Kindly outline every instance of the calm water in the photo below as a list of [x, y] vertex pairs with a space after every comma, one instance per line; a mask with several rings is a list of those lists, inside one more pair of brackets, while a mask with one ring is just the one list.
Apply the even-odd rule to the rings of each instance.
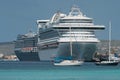
[[85, 63], [81, 66], [71, 66], [61, 67], [53, 66], [51, 62], [0, 62], [0, 80], [120, 80], [120, 64], [117, 66], [97, 66], [93, 63]]

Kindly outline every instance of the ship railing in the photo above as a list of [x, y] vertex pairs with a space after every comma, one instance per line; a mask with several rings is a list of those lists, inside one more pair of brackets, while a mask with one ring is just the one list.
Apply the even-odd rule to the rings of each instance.
[[44, 43], [56, 42], [57, 41], [59, 37], [53, 37], [55, 38], [43, 39], [45, 40], [39, 40], [41, 41], [37, 43], [39, 44]]
[[99, 25], [87, 24], [60, 24], [58, 25], [53, 25], [53, 27], [85, 27], [92, 28], [97, 27], [104, 28], [104, 26], [103, 25]]
[[57, 26], [93, 26], [95, 24], [91, 23], [61, 23]]
[[76, 38], [76, 39], [72, 38], [73, 39], [69, 38], [65, 37], [67, 38], [61, 38], [60, 37], [59, 42], [68, 42], [73, 41], [71, 42], [76, 42], [77, 39], [77, 41], [78, 42], [98, 42], [100, 41], [96, 38]]

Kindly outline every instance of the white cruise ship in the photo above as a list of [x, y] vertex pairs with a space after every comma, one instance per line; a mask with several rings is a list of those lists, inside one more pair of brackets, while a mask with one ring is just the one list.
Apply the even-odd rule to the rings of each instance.
[[79, 7], [75, 6], [74, 5], [71, 9], [71, 10], [68, 15], [60, 12], [56, 12], [51, 19], [47, 20], [37, 20], [38, 30], [38, 46], [39, 56], [40, 60], [53, 60], [54, 58], [59, 59], [66, 59], [70, 58], [70, 40], [72, 43], [72, 47], [73, 59], [82, 59], [86, 61], [91, 61], [93, 56], [93, 54], [97, 52], [97, 43], [100, 42], [95, 36], [95, 31], [100, 30], [104, 30], [105, 28], [105, 26], [101, 25], [96, 25], [93, 23], [93, 19], [85, 16], [80, 10]]

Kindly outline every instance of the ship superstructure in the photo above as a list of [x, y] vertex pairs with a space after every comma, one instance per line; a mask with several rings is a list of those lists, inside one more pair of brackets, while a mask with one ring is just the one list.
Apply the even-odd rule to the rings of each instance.
[[38, 40], [37, 34], [33, 33], [31, 30], [29, 33], [23, 35], [19, 35], [18, 34], [17, 39], [15, 43], [15, 53], [20, 61], [40, 61], [39, 57], [38, 52], [37, 44]]
[[[41, 60], [51, 60], [53, 56], [61, 59], [65, 59], [69, 57], [70, 55], [70, 42], [71, 40], [73, 44], [72, 45], [73, 47], [72, 52], [75, 60], [76, 59], [86, 59], [84, 60], [88, 61], [92, 60], [92, 57], [95, 52], [96, 52], [97, 48], [96, 44], [100, 41], [95, 37], [95, 31], [98, 30], [102, 30], [106, 27], [102, 25], [94, 25], [93, 20], [92, 18], [87, 17], [84, 15], [83, 14], [77, 6], [73, 6], [71, 9], [71, 10], [68, 15], [64, 14], [60, 12], [55, 13], [51, 19], [49, 20], [37, 20], [38, 28], [38, 38], [39, 56]], [[70, 30], [71, 28], [71, 32]]]

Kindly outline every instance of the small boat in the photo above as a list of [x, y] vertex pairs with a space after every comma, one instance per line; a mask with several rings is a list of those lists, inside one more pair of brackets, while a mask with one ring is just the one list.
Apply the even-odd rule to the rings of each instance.
[[83, 64], [83, 61], [75, 60], [64, 60], [58, 63], [54, 63], [54, 65], [59, 66], [79, 66]]
[[[112, 65], [118, 65], [119, 62], [118, 59], [114, 58], [111, 57], [113, 57], [111, 53], [111, 23], [109, 23], [110, 27], [109, 25], [109, 53], [108, 60], [105, 61], [95, 62], [96, 65], [107, 65], [105, 66], [109, 65], [107, 66]], [[111, 60], [111, 58], [112, 58], [112, 59]]]
[[99, 65], [105, 65], [108, 66], [106, 65], [111, 66], [109, 65], [114, 66], [118, 65], [119, 61], [100, 61], [102, 62], [97, 62], [94, 64]]

